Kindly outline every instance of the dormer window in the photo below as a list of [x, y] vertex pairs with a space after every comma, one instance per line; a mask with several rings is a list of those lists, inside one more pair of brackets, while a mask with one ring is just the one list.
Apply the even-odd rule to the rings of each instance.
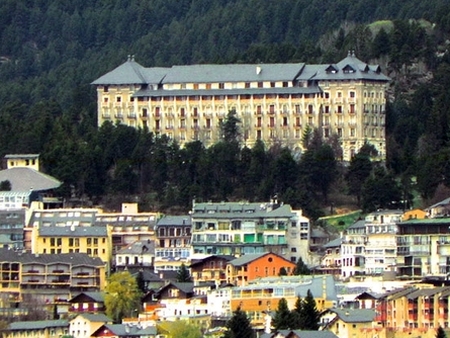
[[334, 74], [338, 72], [338, 70], [335, 66], [331, 65], [326, 68], [326, 73], [330, 74], [328, 73], [330, 73]]

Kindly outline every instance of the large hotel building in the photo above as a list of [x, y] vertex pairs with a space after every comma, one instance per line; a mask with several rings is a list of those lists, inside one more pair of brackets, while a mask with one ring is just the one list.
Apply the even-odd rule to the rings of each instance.
[[146, 127], [156, 135], [164, 134], [182, 144], [200, 139], [207, 147], [219, 140], [219, 123], [226, 118], [228, 111], [235, 110], [240, 121], [243, 144], [251, 147], [259, 138], [269, 145], [277, 141], [293, 149], [302, 150], [302, 136], [306, 128], [318, 129], [325, 139], [335, 134], [339, 137], [343, 151], [343, 160], [349, 160], [366, 141], [376, 146], [381, 159], [385, 159], [385, 92], [389, 79], [377, 65], [369, 65], [350, 54], [337, 64], [310, 65], [302, 63], [280, 64], [243, 64], [174, 66], [167, 68], [144, 68], [130, 57], [125, 63], [94, 81], [98, 95], [98, 124], [102, 125], [106, 121], [118, 122], [137, 128]]

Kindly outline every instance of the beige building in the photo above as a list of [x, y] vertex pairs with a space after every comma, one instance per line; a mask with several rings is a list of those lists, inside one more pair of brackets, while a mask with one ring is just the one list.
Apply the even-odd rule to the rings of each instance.
[[199, 139], [209, 146], [219, 139], [219, 124], [233, 108], [240, 121], [244, 145], [251, 146], [259, 139], [267, 143], [280, 142], [294, 149], [302, 150], [302, 136], [306, 128], [318, 128], [325, 139], [335, 134], [339, 137], [343, 150], [343, 160], [349, 160], [367, 140], [376, 147], [381, 159], [385, 158], [385, 91], [389, 78], [382, 74], [379, 66], [366, 64], [350, 53], [347, 57], [336, 64], [308, 65], [304, 63], [280, 64], [246, 64], [173, 66], [169, 68], [146, 68], [135, 62], [132, 56], [123, 64], [92, 82], [97, 87], [98, 101], [98, 124], [102, 125], [105, 121], [118, 122], [134, 127], [146, 127], [156, 135], [165, 134], [182, 144]]

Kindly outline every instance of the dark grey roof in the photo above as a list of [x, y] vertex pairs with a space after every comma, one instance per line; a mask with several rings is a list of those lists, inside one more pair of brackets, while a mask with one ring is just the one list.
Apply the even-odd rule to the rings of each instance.
[[272, 209], [268, 203], [245, 203], [226, 202], [221, 203], [196, 203], [193, 209], [192, 218], [220, 218], [229, 219], [233, 218], [240, 219], [271, 218], [289, 218], [296, 215], [291, 210], [290, 205], [286, 204], [273, 208]]
[[191, 219], [190, 215], [184, 215], [182, 216], [165, 216], [158, 220], [156, 225], [157, 227], [166, 226], [180, 226], [184, 225], [191, 226]]
[[323, 230], [319, 228], [312, 228], [311, 231], [310, 237], [313, 238], [328, 238], [331, 236]]
[[142, 66], [133, 60], [130, 59], [118, 67], [97, 79], [91, 84], [98, 85], [115, 85], [138, 84], [159, 84], [170, 69], [171, 68], [146, 68]]
[[264, 338], [275, 338], [280, 336], [277, 334], [281, 334], [281, 337], [285, 337], [291, 333], [293, 333], [302, 338], [338, 338], [335, 334], [330, 331], [313, 331], [293, 330], [279, 330], [273, 333], [264, 333], [259, 337]]
[[[304, 66], [304, 63], [298, 63], [296, 64], [235, 64], [213, 65], [209, 64], [203, 65], [175, 66], [172, 67], [163, 81], [163, 83], [194, 83], [198, 82], [205, 83], [230, 82], [250, 82], [273, 81], [293, 81]], [[256, 70], [260, 70], [259, 74]]]
[[29, 190], [40, 191], [54, 189], [59, 187], [62, 183], [55, 178], [30, 168], [20, 167], [12, 168], [0, 171], [0, 181], [4, 181], [8, 180], [11, 184], [11, 191], [31, 191]]
[[359, 220], [357, 221], [348, 227], [347, 229], [352, 229], [365, 228], [366, 223], [365, 220]]
[[195, 286], [193, 282], [170, 282], [163, 286], [158, 290], [158, 294], [159, 293], [164, 289], [170, 286], [172, 286], [187, 294], [189, 293], [193, 293], [194, 287]]
[[83, 292], [78, 294], [73, 297], [68, 301], [71, 302], [75, 300], [75, 299], [83, 295], [85, 295], [95, 301], [100, 303], [103, 302], [104, 302], [105, 294], [104, 292]]
[[439, 293], [442, 291], [446, 290], [446, 288], [442, 287], [433, 287], [435, 288], [424, 289], [420, 289], [410, 293], [405, 297], [408, 299], [415, 299], [419, 297], [429, 297]]
[[[311, 65], [310, 67], [316, 70], [316, 74], [311, 78], [314, 80], [348, 80], [352, 79], [357, 80], [366, 80], [386, 82], [390, 81], [390, 78], [380, 72], [380, 67], [376, 65], [369, 65], [360, 60], [353, 54], [349, 54], [348, 56], [336, 64], [322, 65]], [[335, 71], [331, 73], [330, 68]]]
[[102, 331], [106, 328], [111, 331], [115, 335], [121, 337], [139, 337], [142, 335], [156, 335], [157, 333], [156, 327], [152, 326], [144, 328], [138, 325], [126, 324], [104, 324], [98, 329], [94, 333]]
[[236, 266], [240, 266], [245, 265], [251, 262], [264, 256], [270, 254], [268, 253], [260, 253], [256, 254], [247, 254], [233, 260], [229, 262], [231, 265]]
[[107, 227], [98, 225], [99, 226], [43, 226], [39, 228], [39, 235], [42, 237], [84, 237], [88, 236], [93, 237], [107, 237]]
[[215, 258], [220, 259], [222, 259], [227, 261], [231, 261], [235, 259], [235, 257], [231, 255], [211, 255], [200, 259], [191, 261], [191, 262], [190, 266], [192, 267], [198, 265]]
[[327, 310], [334, 313], [343, 321], [347, 323], [355, 323], [372, 322], [374, 319], [376, 314], [375, 310], [371, 309], [341, 309], [334, 308]]
[[142, 253], [154, 254], [155, 250], [155, 242], [153, 241], [147, 240], [145, 241], [137, 241], [124, 247], [117, 252], [116, 254], [144, 254]]
[[323, 246], [325, 248], [327, 248], [340, 247], [342, 243], [342, 238], [340, 237], [330, 241]]
[[95, 266], [104, 266], [105, 264], [100, 258], [96, 257], [92, 257], [84, 253], [51, 254], [34, 254], [27, 252], [19, 252], [5, 248], [0, 248], [0, 262], [19, 262], [23, 264], [38, 263], [45, 264], [62, 263], [71, 264], [74, 266], [82, 265]]
[[98, 313], [99, 314], [89, 313], [82, 313], [78, 315], [84, 318], [91, 322], [95, 322], [112, 323], [113, 321], [113, 320], [104, 314]]
[[66, 320], [44, 320], [42, 321], [28, 321], [14, 322], [9, 325], [8, 329], [12, 331], [29, 330], [40, 330], [48, 328], [65, 327], [69, 327], [69, 322]]

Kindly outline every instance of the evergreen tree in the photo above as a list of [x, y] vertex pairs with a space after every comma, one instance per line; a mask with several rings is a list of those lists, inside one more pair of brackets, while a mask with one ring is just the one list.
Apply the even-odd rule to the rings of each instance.
[[302, 330], [319, 330], [320, 313], [317, 309], [315, 300], [310, 290], [308, 288], [307, 294], [303, 301], [301, 311], [301, 316], [303, 321], [303, 325]]
[[299, 257], [298, 262], [297, 260], [296, 266], [293, 272], [294, 275], [310, 275], [311, 271], [303, 261], [301, 257]]
[[177, 282], [191, 282], [191, 278], [189, 270], [184, 263], [182, 263], [177, 273]]
[[274, 320], [273, 318], [272, 324], [276, 331], [277, 330], [283, 330], [291, 328], [292, 322], [292, 316], [290, 311], [288, 307], [287, 301], [285, 298], [281, 298], [278, 304], [278, 307], [275, 313]]
[[435, 337], [438, 338], [446, 338], [446, 334], [444, 330], [440, 325], [436, 330], [436, 333]]
[[300, 296], [298, 296], [295, 303], [294, 308], [291, 313], [292, 320], [292, 324], [290, 328], [294, 330], [298, 330], [302, 329], [305, 325], [304, 324], [303, 301]]
[[233, 313], [232, 318], [227, 322], [226, 326], [227, 330], [222, 338], [255, 338], [255, 333], [252, 328], [250, 321], [244, 312], [239, 308]]

